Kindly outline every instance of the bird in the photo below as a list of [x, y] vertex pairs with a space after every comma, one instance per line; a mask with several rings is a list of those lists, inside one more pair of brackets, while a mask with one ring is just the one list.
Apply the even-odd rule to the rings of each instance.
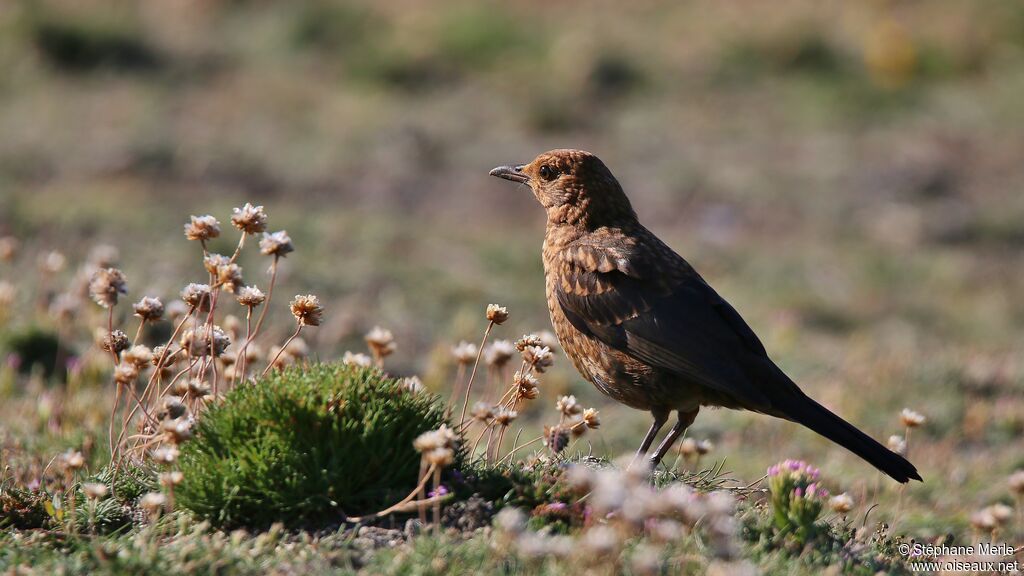
[[745, 320], [690, 264], [640, 222], [620, 183], [596, 155], [582, 150], [558, 149], [542, 153], [527, 164], [497, 166], [489, 175], [528, 186], [547, 213], [542, 255], [548, 311], [558, 342], [578, 372], [604, 394], [628, 407], [650, 412], [654, 419], [633, 460], [645, 457], [657, 435], [674, 411], [678, 419], [649, 459], [655, 468], [682, 433], [692, 424], [702, 406], [753, 411], [800, 424], [846, 448], [898, 482], [922, 479], [914, 465], [806, 395], [770, 358], [764, 346]]

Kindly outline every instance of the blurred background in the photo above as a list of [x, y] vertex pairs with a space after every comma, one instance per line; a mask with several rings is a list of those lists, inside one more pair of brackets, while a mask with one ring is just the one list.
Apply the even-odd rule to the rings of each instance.
[[[361, 336], [376, 324], [392, 329], [400, 346], [388, 365], [397, 374], [420, 374], [436, 390], [450, 382], [452, 344], [479, 339], [488, 302], [508, 305], [513, 319], [496, 333], [502, 339], [548, 328], [540, 256], [544, 214], [527, 190], [486, 176], [495, 165], [524, 162], [550, 147], [583, 148], [598, 154], [622, 182], [642, 221], [692, 262], [759, 332], [771, 354], [812, 394], [880, 439], [902, 432], [898, 410], [907, 405], [930, 417], [910, 453], [929, 482], [913, 489], [919, 506], [907, 521], [940, 532], [969, 513], [958, 498], [980, 506], [1002, 491], [990, 478], [1023, 465], [1024, 395], [1019, 363], [1024, 331], [1024, 4], [1009, 1], [701, 2], [494, 2], [185, 0], [181, 1], [48, 0], [0, 2], [0, 234], [20, 238], [25, 254], [63, 253], [70, 265], [49, 282], [54, 295], [95, 245], [116, 246], [135, 299], [147, 293], [172, 300], [185, 283], [204, 280], [197, 247], [181, 231], [190, 214], [214, 214], [227, 228], [232, 206], [264, 204], [273, 230], [287, 229], [297, 247], [282, 267], [281, 294], [315, 292], [325, 301], [326, 325], [303, 334], [323, 359], [366, 349]], [[717, 443], [712, 457], [749, 482], [782, 457], [810, 457], [816, 464], [874, 482], [867, 466], [810, 433], [763, 417], [720, 412], [701, 415], [690, 435]], [[636, 447], [649, 416], [607, 403], [561, 359], [545, 381], [539, 420], [552, 419], [554, 396], [568, 392], [601, 409], [604, 425], [590, 440], [597, 454], [615, 454]], [[0, 270], [9, 281], [41, 273], [33, 256]], [[264, 285], [266, 260], [246, 256], [246, 281]], [[278, 326], [288, 329], [287, 309], [277, 301]], [[45, 290], [18, 301], [51, 297]]]

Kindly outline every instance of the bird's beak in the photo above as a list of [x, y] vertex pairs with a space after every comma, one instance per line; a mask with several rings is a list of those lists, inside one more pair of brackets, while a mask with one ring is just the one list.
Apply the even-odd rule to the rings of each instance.
[[530, 179], [522, 170], [526, 165], [511, 166], [507, 165], [505, 166], [500, 166], [493, 169], [489, 172], [490, 175], [519, 183], [525, 183]]

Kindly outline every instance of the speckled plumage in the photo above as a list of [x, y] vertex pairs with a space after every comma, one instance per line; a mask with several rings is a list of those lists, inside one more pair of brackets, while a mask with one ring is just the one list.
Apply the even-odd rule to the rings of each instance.
[[740, 315], [680, 256], [640, 224], [621, 186], [603, 163], [593, 154], [577, 150], [554, 150], [542, 154], [529, 164], [495, 168], [490, 174], [528, 185], [548, 214], [543, 250], [547, 302], [552, 324], [563, 349], [580, 374], [615, 401], [652, 413], [654, 421], [637, 455], [645, 454], [671, 411], [679, 412], [679, 420], [651, 457], [656, 465], [704, 405], [751, 410], [799, 422], [844, 446], [899, 481], [920, 478], [914, 466], [806, 396], [769, 358], [762, 344]]

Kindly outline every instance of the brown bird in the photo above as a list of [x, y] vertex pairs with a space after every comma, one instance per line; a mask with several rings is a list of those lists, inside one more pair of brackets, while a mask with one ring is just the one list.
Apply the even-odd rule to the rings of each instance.
[[575, 368], [604, 394], [635, 409], [650, 411], [654, 420], [636, 455], [643, 457], [672, 411], [678, 411], [678, 420], [650, 459], [656, 466], [677, 439], [694, 420], [702, 405], [754, 411], [797, 422], [840, 444], [899, 482], [922, 479], [912, 464], [810, 398], [769, 358], [762, 343], [740, 315], [681, 257], [640, 223], [618, 181], [598, 157], [580, 150], [554, 150], [542, 154], [528, 164], [496, 167], [489, 174], [529, 186], [548, 214], [543, 253], [548, 309], [556, 335]]

